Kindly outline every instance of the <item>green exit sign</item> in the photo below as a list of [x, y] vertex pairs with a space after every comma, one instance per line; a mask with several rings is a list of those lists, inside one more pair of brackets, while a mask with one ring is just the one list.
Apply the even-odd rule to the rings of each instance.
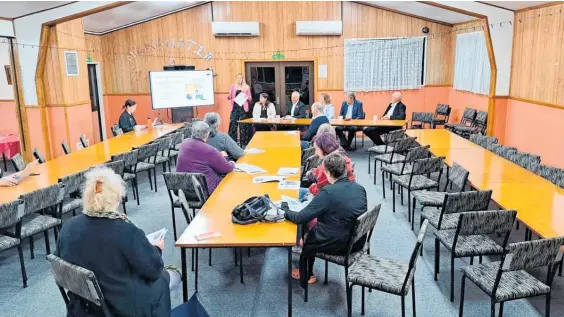
[[276, 52], [276, 53], [272, 55], [272, 58], [276, 60], [279, 59], [284, 59], [285, 56], [279, 51]]

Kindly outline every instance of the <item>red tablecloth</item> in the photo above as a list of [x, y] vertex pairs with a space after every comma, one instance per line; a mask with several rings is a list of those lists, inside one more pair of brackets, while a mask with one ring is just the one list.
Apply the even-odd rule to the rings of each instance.
[[20, 152], [19, 139], [19, 137], [15, 135], [10, 134], [8, 135], [4, 135], [0, 134], [0, 153], [4, 153], [7, 159], [11, 159], [14, 155]]

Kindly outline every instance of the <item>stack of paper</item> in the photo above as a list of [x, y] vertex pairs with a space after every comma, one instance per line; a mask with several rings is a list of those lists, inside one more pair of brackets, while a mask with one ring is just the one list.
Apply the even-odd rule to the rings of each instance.
[[258, 154], [265, 153], [265, 150], [260, 149], [256, 148], [248, 148], [244, 150], [245, 153], [250, 154]]
[[245, 93], [241, 92], [234, 98], [234, 102], [240, 106], [243, 106], [246, 101], [247, 101], [248, 97]]
[[300, 181], [296, 181], [282, 180], [284, 181], [280, 181], [278, 187], [279, 190], [298, 190], [300, 187]]
[[299, 168], [293, 168], [285, 167], [281, 167], [278, 171], [278, 175], [286, 175], [288, 176], [293, 175], [297, 175], [299, 171]]
[[283, 202], [287, 202], [288, 206], [291, 211], [298, 212], [302, 210], [302, 209], [306, 206], [297, 199], [288, 196], [282, 195], [281, 196], [282, 200], [274, 202], [273, 202], [277, 207], [281, 208], [282, 201]]
[[236, 169], [242, 171], [243, 171], [249, 174], [253, 174], [265, 172], [265, 170], [261, 168], [250, 164], [244, 163], [236, 163], [235, 166]]
[[261, 183], [274, 182], [278, 182], [283, 180], [286, 178], [283, 176], [275, 176], [265, 175], [263, 176], [258, 176], [253, 178], [253, 183]]
[[164, 228], [154, 232], [147, 235], [146, 236], [149, 242], [152, 244], [158, 241], [164, 240], [164, 238], [166, 234], [168, 231], [168, 229]]

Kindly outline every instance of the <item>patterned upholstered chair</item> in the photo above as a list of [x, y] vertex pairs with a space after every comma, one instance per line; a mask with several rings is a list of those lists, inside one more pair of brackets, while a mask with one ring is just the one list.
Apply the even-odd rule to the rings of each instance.
[[[112, 161], [101, 165], [108, 168], [118, 175], [123, 179], [124, 178], [125, 162], [121, 160], [115, 160], [117, 161]], [[128, 202], [127, 192], [122, 198], [122, 205], [124, 214], [127, 214], [126, 205], [127, 200]]]
[[[393, 203], [393, 210], [395, 213], [395, 189], [397, 184], [401, 189], [402, 202], [403, 200], [403, 188], [407, 189], [408, 193], [408, 221], [412, 221], [412, 231], [414, 227], [414, 222], [411, 218], [412, 211], [411, 204], [411, 191], [427, 190], [435, 188], [438, 192], [440, 180], [442, 173], [442, 168], [444, 157], [433, 157], [431, 158], [422, 159], [414, 161], [412, 170], [409, 175], [395, 176], [392, 177], [393, 189], [392, 193]], [[437, 181], [430, 179], [425, 175], [435, 173], [439, 173]]]
[[124, 172], [122, 177], [125, 183], [131, 182], [133, 192], [133, 196], [137, 201], [138, 206], [140, 203], [136, 171], [136, 167], [138, 159], [138, 150], [134, 150], [132, 151], [123, 153], [111, 156], [111, 161], [123, 161], [125, 166], [124, 167]]
[[21, 271], [23, 283], [23, 287], [27, 287], [27, 277], [21, 244], [21, 240], [19, 238], [21, 230], [21, 221], [24, 214], [25, 206], [23, 200], [17, 200], [4, 204], [0, 204], [0, 229], [5, 230], [13, 230], [15, 234], [11, 236], [0, 234], [0, 251], [2, 251], [17, 247], [20, 261]]
[[65, 191], [63, 203], [62, 208], [62, 214], [68, 213], [72, 211], [74, 217], [77, 209], [82, 208], [83, 204], [79, 194], [81, 187], [85, 180], [84, 177], [85, 173], [86, 172], [82, 171], [77, 173], [66, 176], [58, 179], [58, 182], [64, 184]]
[[70, 154], [71, 152], [70, 148], [66, 141], [67, 140], [63, 140], [61, 143], [61, 145], [65, 154]]
[[[29, 193], [21, 195], [19, 199], [23, 200], [25, 203], [24, 218], [23, 216], [20, 235], [18, 236], [13, 232], [11, 232], [12, 236], [21, 240], [29, 237], [31, 259], [34, 259], [34, 252], [33, 236], [38, 233], [42, 232], [44, 233], [46, 252], [50, 254], [50, 245], [48, 231], [50, 229], [54, 229], [56, 239], [58, 235], [58, 230], [61, 224], [60, 213], [62, 210], [62, 203], [65, 193], [65, 189], [63, 183], [58, 183]], [[51, 214], [52, 216], [46, 214], [47, 213]], [[40, 212], [45, 214], [39, 214]]]
[[[431, 153], [429, 151], [430, 146], [428, 145], [426, 146], [409, 149], [406, 156], [405, 162], [386, 165], [381, 167], [382, 175], [382, 180], [386, 179], [384, 178], [386, 172], [388, 175], [399, 176], [404, 175], [411, 174], [413, 166], [413, 162], [417, 160], [431, 157]], [[385, 182], [383, 180], [382, 182], [383, 197], [385, 198]], [[392, 186], [391, 176], [390, 179], [390, 190]]]
[[153, 184], [151, 180], [151, 176], [154, 175], [155, 188], [155, 192], [157, 191], [156, 168], [155, 159], [158, 153], [159, 144], [149, 144], [136, 148], [134, 148], [138, 150], [138, 160], [134, 171], [136, 175], [142, 172], [147, 172], [151, 190], [153, 190]]
[[301, 179], [300, 180], [302, 183], [304, 187], [310, 186], [311, 182], [308, 178], [309, 174], [312, 170], [313, 169], [319, 166], [322, 162], [322, 161], [316, 154], [309, 156], [305, 161], [304, 165], [302, 167]]
[[451, 112], [451, 107], [447, 104], [438, 104], [436, 108], [435, 115], [434, 115], [432, 127], [433, 129], [440, 125], [444, 126], [447, 122], [448, 123]]
[[22, 155], [20, 153], [16, 153], [11, 159], [11, 161], [16, 172], [19, 172], [24, 170], [26, 166], [26, 164], [24, 160]]
[[47, 162], [44, 156], [39, 150], [40, 149], [34, 148], [32, 153], [35, 159], [37, 159], [40, 164]]
[[363, 256], [355, 263], [351, 267], [348, 276], [348, 293], [347, 302], [348, 316], [350, 317], [352, 313], [352, 286], [358, 285], [362, 287], [361, 313], [363, 316], [365, 312], [364, 305], [364, 288], [373, 289], [396, 295], [401, 296], [401, 302], [402, 316], [405, 316], [405, 297], [411, 289], [412, 294], [413, 316], [416, 316], [415, 283], [415, 276], [416, 264], [427, 229], [427, 220], [422, 225], [418, 235], [414, 250], [412, 252], [409, 262], [372, 256], [368, 254]]
[[458, 123], [446, 123], [445, 126], [446, 129], [454, 132], [455, 127], [470, 126], [471, 126], [475, 119], [477, 112], [477, 110], [469, 107], [466, 107], [463, 113], [463, 115], [460, 122]]
[[560, 169], [558, 168], [545, 165], [538, 163], [540, 164], [533, 164], [531, 167], [531, 171], [540, 176], [548, 180], [553, 183], [555, 183], [558, 179], [560, 171]]
[[[482, 264], [482, 256], [491, 255], [501, 255], [503, 254], [513, 226], [517, 212], [513, 210], [490, 210], [486, 211], [465, 212], [460, 214], [456, 230], [440, 230], [435, 232], [435, 272], [434, 277], [437, 281], [439, 270], [440, 244], [444, 245], [451, 253], [450, 270], [451, 277], [450, 284], [450, 301], [454, 302], [454, 262], [455, 258], [470, 257], [472, 265], [474, 256], [479, 256], [479, 263]], [[501, 245], [498, 244], [487, 235], [501, 235], [503, 238]]]
[[[325, 260], [325, 285], [328, 281], [328, 262], [330, 262], [344, 267], [345, 273], [346, 285], [348, 286], [349, 267], [357, 261], [362, 256], [370, 252], [370, 240], [380, 212], [381, 205], [376, 205], [373, 209], [364, 213], [357, 218], [356, 223], [351, 232], [347, 254], [344, 256], [333, 255], [322, 253], [317, 253], [315, 257]], [[366, 239], [366, 241], [363, 249], [357, 252], [352, 252], [352, 246], [361, 239]], [[306, 285], [304, 301], [308, 301], [308, 289]], [[349, 287], [346, 287], [347, 297], [349, 294]]]
[[478, 134], [485, 135], [487, 124], [488, 113], [484, 111], [478, 111], [475, 118], [472, 122], [471, 126], [454, 126], [453, 132], [463, 137], [468, 138], [472, 134]]
[[158, 153], [154, 160], [155, 165], [159, 165], [162, 164], [163, 169], [163, 173], [166, 172], [166, 168], [168, 164], [169, 171], [171, 171], [170, 158], [168, 154], [170, 150], [172, 139], [171, 137], [162, 137], [164, 138], [160, 138], [153, 143], [155, 143], [159, 145], [158, 149]]
[[494, 149], [494, 153], [504, 158], [508, 159], [512, 151], [513, 152], [517, 152], [517, 149], [513, 147], [505, 146], [499, 146], [501, 147], [497, 147]]
[[373, 164], [374, 172], [374, 184], [376, 184], [376, 169], [378, 161], [386, 164], [390, 164], [403, 163], [407, 157], [404, 155], [415, 143], [416, 137], [407, 137], [399, 139], [394, 143], [392, 148], [390, 152], [385, 154], [377, 155], [374, 159], [374, 166]]
[[382, 136], [382, 140], [387, 144], [383, 145], [376, 145], [368, 149], [368, 173], [371, 173], [370, 167], [371, 159], [371, 154], [380, 155], [384, 154], [389, 153], [393, 150], [393, 146], [396, 141], [402, 138], [406, 137], [405, 130], [396, 130], [388, 133]]
[[176, 146], [180, 146], [184, 139], [184, 132], [182, 131], [178, 131], [175, 133], [170, 134], [171, 141], [170, 148], [168, 152], [168, 155], [171, 161], [173, 161], [176, 166], [176, 159], [178, 156], [179, 151], [177, 149], [176, 151]]
[[80, 142], [84, 149], [85, 148], [89, 146], [89, 142], [85, 134], [81, 134], [79, 138]]
[[67, 295], [67, 290], [72, 293], [95, 305], [97, 307], [102, 311], [104, 317], [110, 317], [111, 315], [109, 310], [105, 302], [101, 289], [93, 272], [82, 267], [69, 263], [54, 255], [49, 255], [45, 258], [51, 263], [53, 276], [66, 305], [68, 305], [70, 301]]
[[[475, 284], [491, 298], [491, 316], [496, 317], [496, 304], [500, 303], [499, 316], [502, 317], [504, 302], [514, 300], [539, 296], [546, 296], [546, 309], [545, 316], [550, 316], [550, 304], [551, 288], [558, 264], [562, 259], [562, 247], [564, 243], [564, 238], [545, 239], [509, 244], [506, 249], [507, 254], [503, 256], [500, 262], [494, 262], [470, 266], [462, 268], [463, 274], [461, 288], [461, 299], [459, 316], [463, 317], [465, 282], [467, 278]], [[541, 267], [548, 267], [547, 280], [543, 283], [524, 270]]]
[[512, 152], [508, 155], [508, 159], [514, 163], [528, 170], [532, 170], [534, 164], [540, 164], [541, 158], [539, 155], [536, 155], [523, 152], [517, 152]]
[[301, 159], [301, 165], [304, 166], [305, 166], [306, 160], [310, 157], [314, 155], [315, 155], [315, 149], [313, 146], [302, 150]]
[[448, 171], [447, 181], [444, 188], [442, 192], [430, 191], [415, 191], [413, 194], [413, 211], [415, 209], [417, 201], [421, 206], [421, 210], [426, 207], [435, 207], [439, 208], [442, 206], [449, 184], [454, 184], [458, 188], [460, 192], [464, 191], [465, 186], [469, 175], [469, 172], [457, 163], [454, 163], [452, 167]]
[[412, 115], [411, 124], [410, 128], [424, 129], [426, 124], [428, 124], [430, 128], [433, 126], [433, 120], [434, 114], [430, 112], [413, 112]]
[[476, 144], [477, 144], [485, 148], [486, 148], [491, 144], [496, 144], [498, 143], [498, 139], [497, 137], [481, 135], [477, 134], [472, 134], [469, 136], [469, 140]]
[[117, 125], [115, 125], [111, 127], [111, 131], [114, 137], [118, 136], [123, 134], [123, 130], [119, 127], [119, 125], [115, 124]]

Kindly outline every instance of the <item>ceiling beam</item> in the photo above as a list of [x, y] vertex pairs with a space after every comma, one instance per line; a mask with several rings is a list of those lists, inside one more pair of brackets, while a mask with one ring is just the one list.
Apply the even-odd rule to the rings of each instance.
[[456, 12], [462, 14], [471, 16], [482, 19], [487, 18], [487, 16], [479, 14], [469, 11], [457, 8], [430, 1], [417, 1], [417, 2], [436, 7], [450, 11]]
[[510, 11], [515, 12], [515, 10], [501, 6], [492, 4], [484, 1], [476, 1], [476, 2], [486, 5], [494, 7], [501, 9]]
[[564, 4], [564, 1], [552, 1], [550, 2], [530, 7], [519, 9], [514, 12], [518, 13], [516, 12], [521, 12], [533, 10], [551, 6], [560, 5]]
[[58, 24], [70, 21], [90, 15], [108, 10], [122, 6], [133, 2], [135, 1], [116, 1], [116, 2], [89, 10], [81, 12], [54, 20], [44, 23], [44, 25], [52, 26]]
[[412, 14], [406, 12], [393, 9], [386, 7], [381, 6], [370, 3], [357, 1], [351, 1], [354, 3], [358, 4], [372, 7], [386, 11], [407, 16], [418, 19], [424, 20], [430, 22], [452, 27], [455, 24], [452, 24], [447, 22], [436, 20], [421, 16]]

